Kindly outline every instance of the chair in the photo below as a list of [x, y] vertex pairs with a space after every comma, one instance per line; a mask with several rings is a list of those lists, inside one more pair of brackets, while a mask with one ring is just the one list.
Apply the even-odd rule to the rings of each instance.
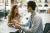
[[45, 26], [43, 33], [47, 33], [50, 29], [50, 23], [46, 23]]

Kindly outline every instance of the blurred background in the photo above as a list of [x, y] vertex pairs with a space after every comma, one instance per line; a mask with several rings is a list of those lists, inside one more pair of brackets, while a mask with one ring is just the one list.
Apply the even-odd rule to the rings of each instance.
[[[27, 2], [30, 1], [35, 1], [37, 5], [36, 9], [37, 15], [38, 15], [42, 18], [43, 24], [43, 30], [44, 28], [46, 23], [50, 23], [50, 0], [0, 0], [0, 33], [5, 33], [3, 32], [8, 33], [11, 31], [15, 31], [15, 29], [12, 30], [12, 27], [11, 29], [7, 26], [8, 18], [9, 13], [10, 14], [12, 6], [16, 4], [18, 4], [19, 8], [19, 12], [23, 17], [22, 16], [23, 22], [25, 21], [26, 22], [28, 21], [23, 19], [27, 17], [24, 16], [28, 16], [27, 13]], [[9, 29], [10, 29], [10, 30], [9, 31]]]

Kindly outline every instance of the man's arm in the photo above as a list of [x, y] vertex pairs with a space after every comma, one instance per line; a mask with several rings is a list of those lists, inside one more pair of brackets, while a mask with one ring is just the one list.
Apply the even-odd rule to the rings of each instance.
[[43, 20], [39, 17], [34, 17], [36, 18], [32, 19], [33, 23], [32, 26], [31, 31], [35, 33], [37, 30], [39, 26], [42, 21]]
[[21, 29], [27, 32], [31, 32], [35, 33], [37, 30], [40, 24], [41, 21], [42, 23], [42, 19], [38, 17], [36, 17], [31, 21], [33, 21], [32, 26], [30, 29], [29, 26], [21, 27]]

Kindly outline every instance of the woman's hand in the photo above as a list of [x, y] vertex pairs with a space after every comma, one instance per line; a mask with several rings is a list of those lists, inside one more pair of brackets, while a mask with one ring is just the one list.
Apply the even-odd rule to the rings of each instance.
[[15, 28], [17, 29], [21, 29], [21, 25], [20, 27], [19, 23], [15, 23]]
[[13, 25], [15, 24], [12, 23], [8, 23], [9, 28], [10, 27], [15, 27]]
[[13, 23], [15, 28], [18, 29], [22, 28], [21, 27], [21, 25], [19, 21], [14, 19], [13, 21], [12, 19], [12, 23]]

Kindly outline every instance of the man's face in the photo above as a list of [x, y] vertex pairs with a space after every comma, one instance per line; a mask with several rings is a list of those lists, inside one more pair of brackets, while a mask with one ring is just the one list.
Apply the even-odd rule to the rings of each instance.
[[32, 9], [29, 5], [27, 9], [28, 9], [28, 12], [32, 12]]

